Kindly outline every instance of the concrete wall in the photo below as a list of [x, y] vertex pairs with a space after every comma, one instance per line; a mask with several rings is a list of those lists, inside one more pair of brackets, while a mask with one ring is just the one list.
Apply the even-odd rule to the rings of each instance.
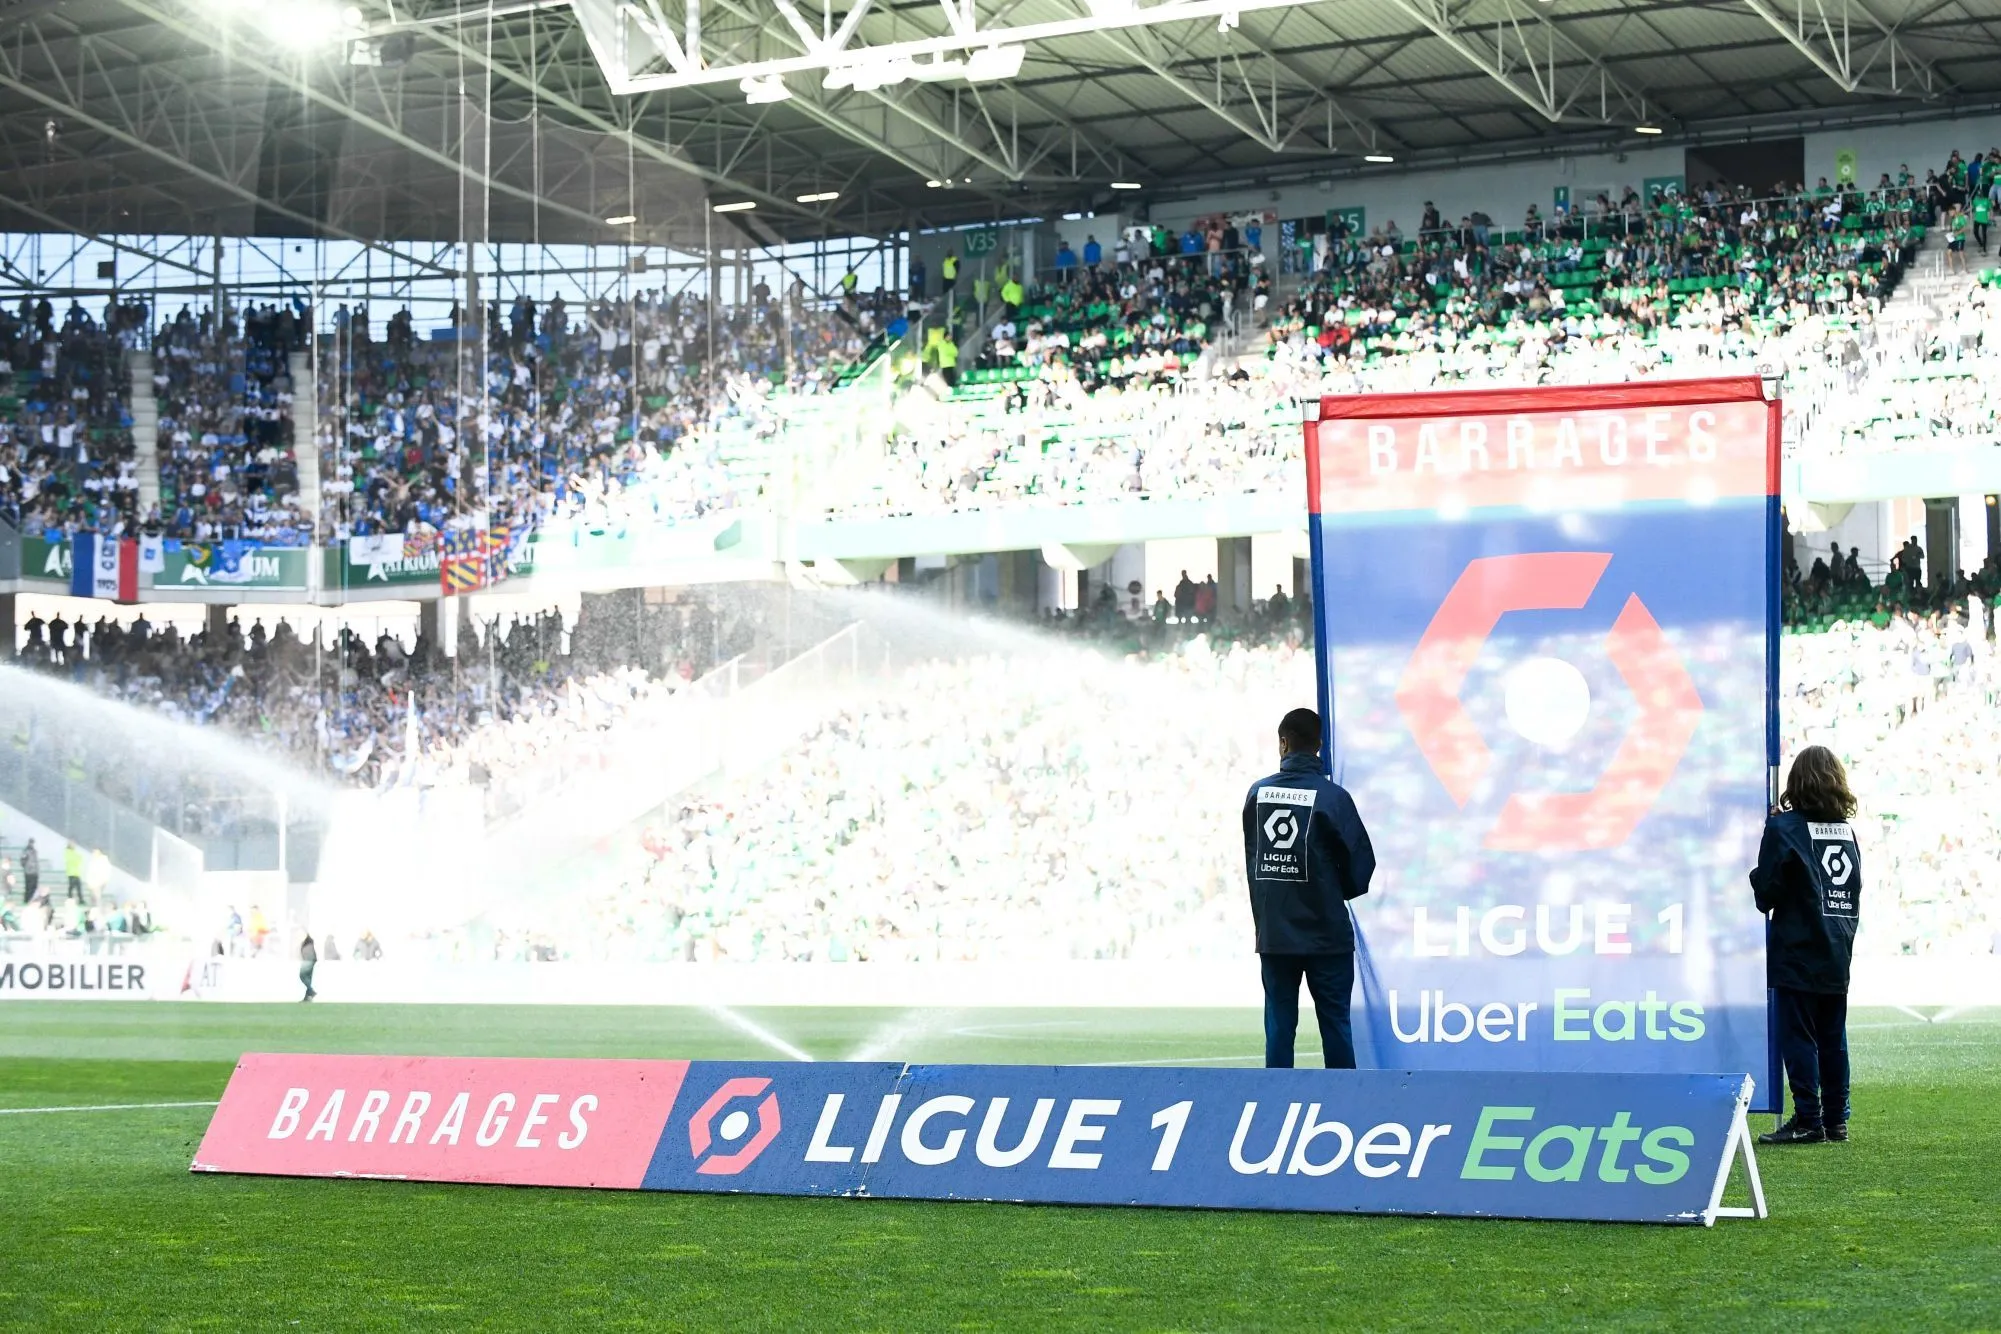
[[1479, 208], [1489, 213], [1500, 227], [1517, 227], [1531, 202], [1546, 216], [1551, 210], [1556, 186], [1567, 186], [1575, 199], [1602, 190], [1615, 191], [1629, 183], [1637, 190], [1646, 178], [1682, 174], [1684, 155], [1681, 147], [1635, 150], [1622, 156], [1602, 154], [1339, 180], [1327, 183], [1222, 192], [1155, 205], [1151, 219], [1176, 228], [1192, 219], [1220, 212], [1271, 209], [1280, 219], [1318, 215], [1331, 208], [1363, 207], [1371, 229], [1394, 220], [1407, 235], [1417, 230], [1427, 200], [1435, 202], [1442, 216], [1455, 221]]
[[1941, 167], [1955, 147], [1966, 155], [2001, 145], [2001, 116], [1986, 115], [1945, 121], [1880, 126], [1839, 131], [1816, 132], [1805, 135], [1805, 167], [1809, 183], [1823, 175], [1833, 179], [1836, 152], [1852, 148], [1857, 154], [1858, 181], [1870, 187], [1883, 172], [1894, 177], [1901, 164], [1908, 164], [1914, 176], [1921, 181], [1927, 168]]

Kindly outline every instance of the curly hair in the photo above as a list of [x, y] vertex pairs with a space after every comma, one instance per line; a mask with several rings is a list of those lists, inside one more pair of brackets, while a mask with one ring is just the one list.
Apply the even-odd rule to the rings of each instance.
[[1792, 764], [1780, 803], [1781, 809], [1796, 811], [1814, 820], [1837, 821], [1849, 819], [1856, 813], [1858, 803], [1849, 787], [1845, 769], [1838, 757], [1825, 746], [1813, 745], [1801, 750]]

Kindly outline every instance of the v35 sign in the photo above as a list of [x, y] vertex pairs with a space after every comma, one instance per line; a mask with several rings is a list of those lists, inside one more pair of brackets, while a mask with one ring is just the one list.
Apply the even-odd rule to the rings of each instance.
[[1749, 378], [1568, 389], [1329, 397], [1312, 406], [1306, 427], [1322, 711], [1331, 720], [1329, 765], [1369, 821], [1380, 865], [1372, 894], [1356, 903], [1366, 1015], [1357, 1028], [1358, 1057], [1383, 1068], [1745, 1072], [1758, 1075], [1760, 1102], [1771, 1101], [1761, 920], [1746, 884], [1768, 801], [1776, 655], [1776, 404]]

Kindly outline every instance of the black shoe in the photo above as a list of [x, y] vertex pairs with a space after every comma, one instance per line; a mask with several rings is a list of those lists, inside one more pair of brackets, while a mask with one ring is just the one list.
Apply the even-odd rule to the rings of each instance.
[[1831, 1124], [1826, 1127], [1825, 1136], [1829, 1142], [1845, 1143], [1849, 1141], [1848, 1124], [1844, 1121]]
[[1828, 1137], [1821, 1125], [1810, 1123], [1803, 1123], [1796, 1117], [1772, 1132], [1759, 1136], [1759, 1143], [1766, 1145], [1777, 1145], [1824, 1142]]

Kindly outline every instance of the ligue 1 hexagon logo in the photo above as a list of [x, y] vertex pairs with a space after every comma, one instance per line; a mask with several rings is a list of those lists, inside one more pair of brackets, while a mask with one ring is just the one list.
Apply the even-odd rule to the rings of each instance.
[[1837, 887], [1846, 885], [1853, 873], [1853, 864], [1844, 845], [1835, 844], [1824, 848], [1821, 858], [1823, 869], [1832, 885]]
[[[1704, 708], [1692, 679], [1645, 603], [1630, 594], [1605, 640], [1607, 653], [1638, 706], [1638, 714], [1595, 785], [1585, 792], [1518, 792], [1511, 795], [1483, 839], [1487, 849], [1552, 853], [1607, 849], [1623, 844], [1668, 784], [1698, 726]], [[1464, 808], [1493, 766], [1493, 754], [1460, 700], [1460, 690], [1501, 617], [1512, 611], [1581, 609], [1590, 599], [1612, 556], [1603, 552], [1543, 552], [1477, 558], [1469, 562], [1434, 614], [1399, 682], [1395, 698], [1428, 765], [1457, 806]]]
[[1299, 833], [1298, 819], [1294, 811], [1286, 807], [1277, 807], [1264, 821], [1264, 831], [1269, 847], [1277, 852], [1291, 849], [1297, 841]]
[[[768, 1077], [733, 1077], [719, 1086], [691, 1117], [688, 1128], [691, 1156], [699, 1160], [695, 1171], [702, 1175], [735, 1175], [749, 1166], [780, 1133], [781, 1123], [777, 1093], [768, 1093], [755, 1107], [756, 1131], [751, 1133], [752, 1113], [744, 1108], [723, 1109], [734, 1100], [753, 1098], [767, 1090], [771, 1082]], [[717, 1140], [736, 1146], [728, 1152], [710, 1152]]]

